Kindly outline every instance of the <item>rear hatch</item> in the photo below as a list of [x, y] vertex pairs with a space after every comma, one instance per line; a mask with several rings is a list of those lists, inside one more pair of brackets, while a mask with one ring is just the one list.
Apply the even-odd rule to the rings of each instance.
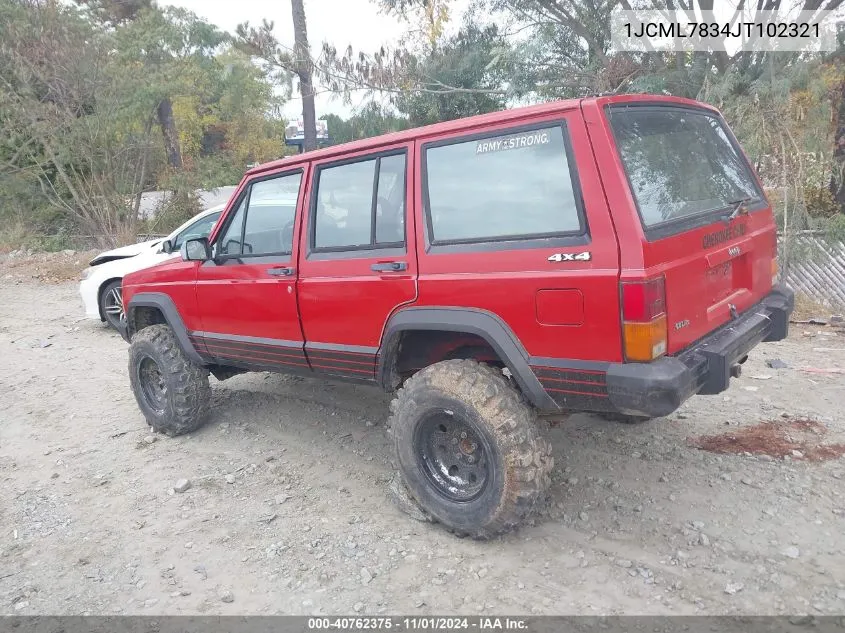
[[[668, 338], [667, 353], [676, 353], [749, 309], [771, 291], [776, 263], [776, 230], [771, 208], [750, 165], [723, 119], [710, 109], [664, 104], [638, 103], [607, 107], [607, 114], [620, 157], [623, 162], [646, 239], [642, 244], [644, 266], [647, 276], [664, 275]], [[620, 245], [627, 243], [620, 235]]]

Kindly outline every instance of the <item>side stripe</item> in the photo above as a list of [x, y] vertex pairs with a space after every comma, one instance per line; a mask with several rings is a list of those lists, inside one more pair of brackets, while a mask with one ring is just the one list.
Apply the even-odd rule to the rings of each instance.
[[562, 361], [560, 366], [554, 367], [546, 365], [531, 365], [532, 370], [545, 390], [560, 407], [571, 410], [585, 410], [606, 411], [612, 408], [608, 400], [608, 395], [606, 383], [606, 373], [598, 369], [564, 366]]
[[358, 380], [374, 380], [377, 364], [377, 348], [359, 348], [353, 349], [343, 346], [333, 347], [327, 344], [304, 344], [300, 341], [292, 341], [202, 332], [188, 332], [189, 339], [208, 362], [235, 365], [250, 369], [277, 371], [305, 370]]

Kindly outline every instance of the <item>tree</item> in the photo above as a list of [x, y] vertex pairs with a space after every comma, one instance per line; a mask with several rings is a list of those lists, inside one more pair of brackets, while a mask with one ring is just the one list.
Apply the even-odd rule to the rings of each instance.
[[[743, 51], [730, 55], [723, 49], [689, 55], [663, 52], [633, 53], [611, 51], [611, 15], [615, 9], [642, 10], [664, 10], [674, 7], [683, 10], [692, 22], [705, 22], [714, 9], [714, 0], [476, 0], [488, 12], [495, 12], [499, 20], [509, 22], [510, 32], [520, 34], [513, 48], [497, 58], [497, 62], [506, 67], [517, 94], [536, 94], [543, 98], [582, 96], [588, 94], [637, 90], [635, 82], [646, 76], [650, 86], [675, 94], [694, 96], [701, 90], [706, 79], [714, 73], [721, 75], [737, 67], [758, 77], [767, 70], [766, 54]], [[845, 0], [798, 0], [792, 2], [811, 16], [841, 6]], [[742, 0], [734, 0], [737, 20], [741, 9], [756, 12], [780, 7], [780, 0], [753, 3]], [[779, 57], [789, 56], [796, 59], [801, 55], [778, 52]]]
[[0, 152], [0, 196], [27, 183], [35, 183], [43, 199], [64, 216], [91, 233], [125, 239], [134, 232], [137, 216], [130, 213], [126, 202], [141, 189], [146, 175], [150, 125], [134, 125], [133, 101], [138, 96], [136, 83], [124, 73], [118, 73], [111, 63], [114, 46], [113, 34], [98, 31], [71, 7], [46, 0], [22, 4], [7, 0], [0, 0], [0, 20], [6, 28], [0, 50], [0, 138], [4, 139]]
[[[502, 68], [490, 68], [490, 62], [494, 56], [494, 51], [504, 45], [494, 24], [482, 28], [473, 24], [467, 24], [454, 36], [441, 41], [430, 55], [418, 58], [414, 57], [410, 67], [410, 74], [421, 83], [432, 83], [445, 88], [429, 91], [412, 89], [394, 93], [391, 99], [399, 112], [407, 115], [411, 125], [416, 126], [496, 111], [504, 108], [506, 95]], [[496, 88], [488, 92], [478, 87], [491, 86]]]
[[450, 16], [450, 6], [453, 0], [377, 0], [378, 4], [386, 11], [399, 17], [410, 25], [419, 25], [419, 29], [411, 31], [421, 36], [421, 44], [426, 53], [432, 53], [436, 50]]
[[315, 107], [311, 57], [307, 34], [306, 18], [303, 4], [303, 0], [291, 0], [295, 44], [294, 49], [294, 62], [293, 69], [299, 80], [299, 86], [303, 104], [303, 118], [304, 132], [303, 151], [310, 151], [317, 148]]
[[459, 32], [451, 36], [445, 35], [451, 0], [378, 0], [379, 4], [408, 23], [410, 33], [403, 45], [392, 49], [382, 48], [371, 54], [353, 51], [351, 46], [342, 52], [325, 42], [320, 58], [315, 63], [315, 69], [322, 82], [329, 90], [346, 95], [358, 91], [387, 96], [400, 113], [407, 115], [413, 126], [493, 111], [504, 107], [505, 100], [513, 91], [503, 83], [503, 73], [491, 63], [497, 50], [508, 46], [495, 25], [482, 25], [468, 18]]
[[294, 48], [290, 49], [281, 45], [273, 33], [274, 23], [265, 19], [259, 27], [251, 27], [248, 22], [238, 25], [236, 31], [239, 46], [245, 52], [261, 61], [268, 72], [273, 74], [279, 82], [289, 85], [292, 77], [297, 77], [303, 104], [303, 118], [304, 132], [303, 151], [310, 151], [317, 148], [314, 78], [314, 63], [312, 59], [307, 34], [306, 17], [302, 0], [291, 0], [294, 33]]
[[142, 10], [149, 10], [152, 6], [152, 0], [75, 0], [77, 4], [87, 8], [96, 21], [113, 28], [136, 19]]
[[345, 120], [337, 115], [330, 114], [325, 117], [333, 143], [343, 143], [407, 129], [410, 122], [405, 118], [397, 116], [375, 101], [371, 101], [357, 113]]
[[216, 54], [215, 61], [220, 69], [205, 90], [179, 97], [173, 105], [180, 132], [180, 141], [186, 162], [196, 174], [198, 186], [205, 188], [238, 183], [248, 165], [276, 159], [284, 154], [284, 120], [281, 114], [283, 100], [275, 94], [273, 83], [249, 57], [235, 47], [229, 47]]
[[[173, 101], [180, 96], [193, 94], [207, 86], [214, 74], [220, 70], [214, 61], [213, 54], [219, 45], [226, 41], [226, 35], [189, 11], [173, 7], [162, 9], [152, 5], [139, 9], [116, 28], [118, 51], [123, 63], [138, 63], [147, 83], [149, 101], [153, 101], [157, 122], [162, 134], [168, 165], [181, 171], [183, 164], [179, 135], [173, 111]], [[116, 0], [88, 0], [89, 6], [94, 8], [103, 3], [108, 5]]]
[[248, 163], [276, 158], [283, 153], [279, 100], [268, 77], [240, 52], [220, 48], [224, 34], [187, 11], [171, 8], [160, 10], [146, 0], [86, 0], [82, 8], [53, 0], [0, 0], [0, 22], [4, 28], [0, 46], [0, 226], [5, 234], [12, 225], [44, 234], [64, 229], [102, 237], [103, 243], [130, 242], [141, 225], [137, 214], [142, 192], [152, 189], [174, 190], [164, 213], [155, 215], [161, 231], [193, 212], [197, 187], [237, 183]]

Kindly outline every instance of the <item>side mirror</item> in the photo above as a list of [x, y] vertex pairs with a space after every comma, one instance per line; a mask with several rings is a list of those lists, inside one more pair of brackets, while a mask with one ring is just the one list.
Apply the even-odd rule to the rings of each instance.
[[183, 261], [209, 261], [212, 257], [211, 249], [207, 238], [187, 239], [183, 244], [180, 251], [181, 257]]
[[168, 254], [172, 253], [173, 249], [173, 245], [171, 241], [169, 240], [164, 240], [161, 244], [161, 249], [160, 247], [161, 252]]

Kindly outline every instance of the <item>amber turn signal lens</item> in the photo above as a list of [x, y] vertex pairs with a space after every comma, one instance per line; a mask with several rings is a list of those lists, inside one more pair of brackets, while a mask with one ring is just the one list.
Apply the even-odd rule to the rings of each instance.
[[629, 322], [624, 323], [625, 356], [627, 360], [632, 361], [646, 362], [651, 361], [666, 353], [667, 347], [667, 322], [664, 314], [647, 323]]

